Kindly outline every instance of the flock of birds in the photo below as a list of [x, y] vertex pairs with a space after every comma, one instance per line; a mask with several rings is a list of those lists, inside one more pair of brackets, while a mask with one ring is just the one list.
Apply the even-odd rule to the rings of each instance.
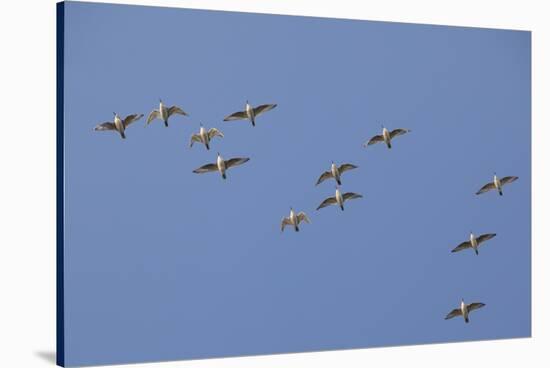
[[[338, 165], [332, 162], [329, 170], [322, 173], [318, 179], [316, 185], [333, 178], [336, 182], [335, 195], [322, 201], [317, 210], [336, 204], [344, 212], [344, 204], [347, 200], [362, 198], [361, 194], [350, 192], [343, 193], [339, 190], [342, 183], [341, 177], [344, 172], [358, 168], [357, 166], [349, 163]], [[230, 168], [241, 165], [249, 161], [249, 157], [238, 157], [225, 160], [218, 152], [216, 162], [206, 164], [194, 170], [193, 173], [199, 174], [211, 172], [219, 172], [223, 179], [227, 178], [226, 171]], [[112, 121], [101, 123], [94, 128], [95, 131], [117, 131], [124, 140], [126, 138], [125, 131], [132, 124], [142, 118], [144, 114], [135, 114], [129, 115], [122, 119], [117, 113], [113, 113], [114, 117]], [[223, 121], [248, 120], [254, 128], [258, 116], [277, 107], [277, 104], [265, 104], [254, 107], [246, 100], [245, 109], [226, 116]], [[186, 112], [176, 105], [168, 107], [159, 99], [159, 108], [151, 111], [146, 121], [146, 126], [157, 119], [162, 120], [167, 128], [169, 118], [174, 115], [190, 116]], [[198, 133], [190, 135], [190, 148], [195, 143], [204, 144], [209, 151], [212, 139], [216, 137], [224, 138], [224, 134], [216, 128], [207, 129], [201, 124]], [[384, 142], [388, 149], [392, 149], [392, 139], [410, 132], [410, 130], [399, 128], [391, 131], [382, 125], [382, 134], [373, 136], [364, 145], [365, 147]], [[493, 232], [477, 236], [470, 232], [469, 239], [456, 246], [451, 252], [455, 253], [470, 248], [478, 255], [480, 245], [496, 236]], [[484, 185], [476, 194], [477, 195], [496, 190], [501, 197], [503, 194], [503, 186], [517, 180], [518, 176], [508, 176], [500, 178], [494, 173], [492, 181]], [[286, 226], [291, 226], [296, 232], [300, 230], [299, 226], [302, 222], [312, 223], [304, 211], [296, 212], [291, 206], [289, 216], [283, 218], [281, 222], [281, 232], [283, 232]], [[469, 314], [474, 310], [484, 307], [485, 303], [475, 302], [467, 304], [462, 299], [458, 308], [454, 309], [448, 313], [445, 319], [450, 319], [461, 315], [465, 322], [469, 323]]]

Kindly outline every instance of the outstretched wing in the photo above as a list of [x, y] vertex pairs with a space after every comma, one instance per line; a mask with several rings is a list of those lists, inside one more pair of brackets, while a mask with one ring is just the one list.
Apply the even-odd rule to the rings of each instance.
[[485, 306], [485, 304], [483, 303], [476, 302], [472, 303], [467, 306], [468, 312], [472, 311], [473, 310], [479, 309]]
[[185, 116], [188, 116], [188, 114], [180, 108], [179, 107], [174, 105], [168, 108], [168, 116], [173, 116], [171, 115], [177, 114]]
[[287, 217], [283, 217], [281, 224], [281, 232], [284, 231], [285, 226], [288, 225], [292, 225], [289, 218]]
[[318, 185], [322, 182], [328, 179], [333, 177], [332, 173], [330, 171], [326, 171], [320, 176], [316, 184], [317, 185]]
[[105, 122], [98, 125], [93, 129], [96, 131], [101, 131], [112, 130], [116, 130], [115, 124], [111, 122]]
[[129, 126], [131, 124], [137, 121], [143, 117], [143, 114], [131, 114], [133, 115], [129, 115], [124, 119], [123, 123], [125, 128]]
[[297, 215], [298, 221], [299, 223], [303, 221], [304, 221], [309, 224], [310, 223], [310, 219], [308, 217], [305, 213], [306, 212], [299, 212]]
[[210, 172], [217, 171], [218, 169], [217, 165], [213, 163], [209, 164], [207, 164], [200, 167], [194, 170], [193, 169], [193, 173], [197, 173], [198, 174]]
[[482, 244], [481, 243], [493, 238], [494, 237], [497, 235], [494, 233], [489, 233], [491, 234], [486, 234], [480, 235], [477, 239], [478, 244]]
[[317, 211], [318, 210], [327, 206], [332, 205], [337, 203], [337, 201], [335, 197], [330, 197], [326, 199], [317, 207]]
[[351, 170], [356, 168], [358, 167], [352, 164], [343, 164], [341, 165], [340, 165], [339, 169], [338, 169], [340, 173]]
[[192, 147], [194, 143], [195, 142], [202, 143], [202, 141], [201, 136], [197, 134], [193, 134], [191, 137], [190, 142], [190, 147]]
[[495, 189], [495, 186], [493, 182], [492, 182], [483, 186], [476, 194], [477, 195], [487, 192], [493, 189]]
[[502, 185], [510, 183], [515, 181], [519, 178], [516, 176], [506, 176], [508, 177], [504, 177], [501, 179], [501, 183]]
[[373, 137], [368, 141], [368, 142], [364, 144], [365, 147], [368, 146], [384, 141], [384, 139], [382, 135], [377, 135]]
[[245, 163], [250, 160], [248, 159], [250, 158], [231, 158], [233, 159], [226, 160], [225, 163], [226, 168], [228, 168], [240, 165]]
[[152, 121], [160, 117], [160, 112], [157, 110], [153, 110], [149, 115], [146, 122], [146, 125], [150, 124]]
[[471, 243], [468, 241], [466, 241], [460, 244], [451, 251], [453, 252], [457, 252], [462, 250], [467, 249], [471, 247]]
[[344, 194], [343, 193], [343, 197], [344, 201], [346, 201], [350, 199], [353, 199], [362, 198], [363, 196], [359, 194], [351, 192], [349, 192]]
[[453, 309], [450, 313], [449, 312], [445, 318], [445, 320], [447, 320], [455, 317], [463, 315], [460, 309]]
[[236, 112], [224, 118], [224, 121], [230, 121], [239, 120], [248, 119], [248, 115], [243, 111], [238, 111], [240, 112]]
[[255, 108], [254, 109], [254, 114], [255, 116], [259, 116], [261, 114], [270, 110], [271, 110], [277, 106], [277, 104], [263, 104], [265, 105], [260, 105]]
[[223, 138], [224, 136], [222, 132], [215, 128], [211, 128], [208, 132], [208, 135], [210, 139], [211, 139], [216, 136], [222, 137]]
[[411, 131], [408, 129], [403, 129], [399, 128], [394, 130], [390, 133], [390, 138], [394, 139], [393, 138], [407, 133]]

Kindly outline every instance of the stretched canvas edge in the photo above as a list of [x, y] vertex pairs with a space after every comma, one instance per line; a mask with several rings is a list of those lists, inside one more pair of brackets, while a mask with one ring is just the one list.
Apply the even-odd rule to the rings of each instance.
[[64, 305], [64, 164], [64, 82], [64, 45], [65, 5], [63, 1], [56, 4], [56, 41], [57, 45], [56, 50], [56, 108], [56, 364], [60, 366], [65, 366]]

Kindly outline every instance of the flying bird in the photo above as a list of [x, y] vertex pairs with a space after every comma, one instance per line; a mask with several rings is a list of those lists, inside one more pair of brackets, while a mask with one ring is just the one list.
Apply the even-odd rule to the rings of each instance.
[[223, 179], [226, 179], [226, 172], [229, 168], [237, 166], [246, 163], [250, 158], [233, 158], [225, 161], [219, 153], [217, 155], [217, 159], [216, 163], [212, 163], [204, 165], [194, 170], [193, 172], [198, 174], [217, 171], [221, 174]]
[[503, 194], [502, 187], [506, 184], [512, 183], [513, 182], [517, 180], [519, 178], [516, 176], [507, 176], [500, 179], [497, 176], [495, 172], [494, 174], [493, 181], [483, 186], [476, 194], [477, 195], [487, 192], [494, 189], [498, 190], [499, 195], [502, 196]]
[[147, 119], [146, 125], [148, 125], [154, 120], [158, 118], [164, 121], [165, 126], [168, 127], [168, 121], [169, 117], [175, 114], [183, 115], [184, 117], [189, 115], [179, 107], [174, 105], [175, 106], [168, 107], [163, 103], [161, 99], [159, 99], [159, 108], [152, 111], [149, 115]]
[[412, 130], [399, 128], [392, 131], [391, 132], [386, 128], [382, 125], [382, 135], [377, 135], [373, 137], [363, 145], [366, 147], [380, 142], [384, 142], [387, 146], [389, 150], [392, 148], [391, 142], [393, 138], [410, 132]]
[[224, 121], [245, 120], [249, 120], [252, 124], [252, 126], [255, 126], [255, 121], [256, 117], [263, 113], [273, 109], [278, 105], [276, 104], [266, 104], [260, 105], [256, 107], [251, 106], [248, 101], [246, 101], [245, 110], [236, 112], [224, 118]]
[[317, 210], [318, 210], [327, 206], [332, 205], [339, 205], [342, 211], [344, 210], [344, 202], [351, 199], [362, 198], [362, 195], [350, 192], [346, 193], [342, 195], [340, 191], [338, 186], [336, 186], [336, 189], [335, 196], [326, 198], [318, 207]]
[[113, 112], [114, 117], [113, 122], [105, 122], [98, 125], [93, 129], [96, 131], [101, 131], [114, 130], [118, 132], [124, 140], [126, 138], [125, 133], [126, 128], [131, 124], [143, 117], [143, 114], [134, 114], [126, 116], [123, 121], [117, 113]]
[[207, 150], [211, 149], [210, 148], [209, 144], [210, 144], [211, 139], [217, 136], [222, 137], [223, 139], [224, 136], [222, 132], [215, 128], [212, 128], [207, 131], [203, 126], [201, 123], [200, 128], [200, 129], [198, 134], [193, 134], [191, 137], [190, 143], [190, 147], [192, 147], [195, 141], [196, 142], [201, 143], [205, 145]]
[[482, 243], [495, 237], [497, 235], [494, 233], [490, 233], [481, 235], [477, 238], [471, 231], [470, 234], [470, 238], [469, 240], [462, 243], [455, 247], [451, 252], [457, 252], [466, 249], [470, 248], [474, 249], [476, 255], [478, 255], [479, 254], [478, 249], [481, 244]]
[[296, 213], [291, 206], [290, 211], [290, 215], [287, 217], [283, 217], [281, 224], [281, 232], [283, 232], [286, 225], [288, 225], [293, 226], [296, 232], [300, 231], [299, 230], [299, 224], [303, 221], [304, 221], [309, 224], [311, 222], [310, 221], [307, 215], [303, 212]]
[[357, 168], [357, 166], [348, 163], [340, 165], [339, 168], [333, 161], [331, 164], [331, 168], [329, 171], [325, 171], [319, 178], [316, 184], [317, 185], [326, 180], [332, 178], [334, 178], [338, 184], [339, 185], [341, 185], [341, 175], [343, 172]]
[[483, 303], [476, 302], [469, 304], [465, 304], [463, 299], [462, 298], [459, 308], [455, 309], [448, 313], [444, 320], [446, 320], [459, 316], [463, 317], [465, 321], [465, 323], [469, 323], [469, 313], [474, 310], [479, 309], [485, 306], [485, 304]]

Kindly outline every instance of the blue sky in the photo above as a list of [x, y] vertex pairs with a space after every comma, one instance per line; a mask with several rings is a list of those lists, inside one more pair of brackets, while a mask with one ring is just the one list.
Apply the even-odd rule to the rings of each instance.
[[[530, 85], [531, 41], [529, 32], [296, 17], [68, 2], [66, 9], [65, 52], [65, 281], [66, 361], [68, 365], [150, 361], [520, 337], [531, 335], [531, 196]], [[111, 119], [113, 114], [148, 113], [158, 106], [158, 99], [181, 106], [191, 117], [173, 117], [167, 129], [159, 120], [145, 128], [145, 118], [128, 128], [126, 141], [113, 132], [93, 132], [94, 125]], [[365, 198], [348, 202], [344, 213], [335, 207], [314, 211], [321, 201], [334, 193], [334, 181], [313, 185], [331, 161], [355, 163], [360, 168], [344, 174], [342, 190], [361, 193]], [[217, 150], [227, 159], [236, 156], [250, 157], [250, 162], [229, 171], [226, 182], [217, 174], [195, 175], [191, 170], [215, 160]], [[222, 122], [224, 116], [243, 108], [246, 99], [253, 104], [276, 103], [280, 106], [258, 118], [255, 129], [246, 121]], [[412, 132], [396, 139], [391, 151], [380, 145], [362, 148], [365, 140], [380, 132], [381, 123], [390, 128], [410, 128]], [[450, 250], [468, 237], [470, 229], [476, 233], [495, 232], [498, 236], [482, 246], [477, 257], [470, 250], [451, 255]], [[220, 129], [226, 138], [214, 140], [210, 152], [200, 145], [188, 148], [189, 138], [202, 124]], [[521, 179], [504, 188], [504, 195], [473, 195], [496, 171], [500, 176], [517, 175]], [[470, 325], [458, 319], [444, 321], [445, 314], [457, 306], [461, 298], [488, 304], [472, 314]], [[313, 223], [301, 226], [301, 232], [280, 231], [280, 221], [292, 207], [307, 212]]]

